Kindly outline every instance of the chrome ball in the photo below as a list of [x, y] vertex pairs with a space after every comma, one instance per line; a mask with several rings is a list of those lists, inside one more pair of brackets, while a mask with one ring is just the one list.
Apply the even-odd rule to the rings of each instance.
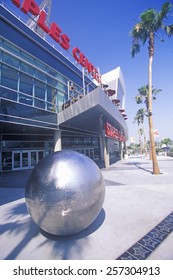
[[26, 204], [29, 212], [34, 222], [43, 230], [51, 234], [58, 235], [70, 235], [81, 231], [89, 226], [97, 217], [102, 207], [105, 195], [105, 191], [104, 180], [100, 170], [96, 164], [91, 159], [84, 155], [74, 151], [68, 150], [63, 150], [49, 155], [38, 163], [33, 170], [27, 182], [25, 193]]

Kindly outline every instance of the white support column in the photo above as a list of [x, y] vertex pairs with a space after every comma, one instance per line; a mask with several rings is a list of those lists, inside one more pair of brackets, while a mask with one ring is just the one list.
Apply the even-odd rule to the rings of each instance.
[[104, 149], [104, 157], [105, 167], [108, 168], [110, 166], [109, 161], [109, 154], [107, 144], [106, 139], [103, 135]]
[[86, 94], [85, 89], [85, 68], [83, 66], [82, 70], [82, 74], [83, 86], [83, 95], [85, 95]]
[[100, 133], [101, 141], [100, 145], [101, 151], [101, 159], [104, 159], [105, 167], [108, 168], [109, 166], [109, 155], [108, 150], [107, 143], [105, 135], [104, 131], [105, 133], [105, 130], [103, 128], [103, 118], [102, 120], [103, 116], [101, 114], [100, 116], [100, 120], [99, 118], [100, 126]]
[[122, 161], [123, 158], [123, 147], [122, 142], [119, 142], [120, 152], [120, 157]]
[[68, 90], [68, 102], [70, 99], [70, 81], [67, 82]]
[[62, 149], [61, 138], [61, 130], [56, 130], [54, 133], [54, 152], [59, 151], [63, 150]]

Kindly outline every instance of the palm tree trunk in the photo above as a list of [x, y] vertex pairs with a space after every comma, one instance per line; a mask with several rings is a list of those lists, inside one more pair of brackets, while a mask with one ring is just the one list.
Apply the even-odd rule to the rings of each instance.
[[139, 128], [138, 130], [139, 139], [140, 149], [140, 155], [142, 155], [142, 146], [141, 133]]
[[144, 122], [143, 125], [143, 134], [144, 148], [145, 156], [147, 156], [147, 147], [146, 138], [144, 126]]
[[152, 33], [150, 34], [149, 43], [149, 57], [148, 76], [148, 85], [149, 89], [148, 106], [148, 117], [149, 125], [150, 143], [151, 155], [152, 159], [153, 169], [153, 174], [158, 175], [156, 174], [160, 174], [160, 172], [157, 160], [155, 146], [153, 130], [153, 126], [152, 109], [152, 66], [154, 54], [154, 34]]

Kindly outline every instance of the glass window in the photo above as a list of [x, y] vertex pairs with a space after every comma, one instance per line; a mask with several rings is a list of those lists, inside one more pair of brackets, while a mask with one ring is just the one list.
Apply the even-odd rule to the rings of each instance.
[[51, 99], [52, 107], [52, 111], [55, 112], [57, 111], [57, 96], [58, 92], [54, 89], [52, 92], [52, 101]]
[[22, 71], [33, 76], [35, 73], [35, 69], [27, 64], [23, 62], [21, 62], [21, 71]]
[[38, 161], [40, 161], [44, 156], [44, 152], [43, 151], [39, 151], [38, 154]]
[[17, 101], [17, 95], [16, 91], [5, 88], [4, 88], [0, 86], [0, 96], [5, 98], [8, 99], [12, 100]]
[[65, 101], [66, 103], [66, 96], [61, 92], [59, 92], [58, 95], [58, 106], [61, 107], [64, 103]]
[[45, 65], [39, 61], [37, 60], [36, 59], [35, 64], [36, 66], [41, 69], [45, 71], [46, 73], [47, 69], [46, 65]]
[[20, 152], [15, 152], [14, 155], [14, 168], [20, 168]]
[[20, 82], [19, 91], [24, 92], [28, 94], [32, 95], [33, 89], [33, 79], [30, 77], [24, 74], [20, 74]]
[[56, 97], [57, 93], [57, 90], [56, 89], [49, 86], [47, 86], [47, 100], [48, 102], [52, 102]]
[[49, 68], [47, 68], [47, 73], [54, 77], [58, 76], [57, 75], [57, 73], [56, 72]]
[[40, 82], [36, 80], [35, 83], [35, 97], [37, 97], [41, 99], [45, 100], [45, 84]]
[[35, 103], [34, 101], [35, 107], [37, 107], [43, 109], [45, 109], [45, 102], [37, 99], [35, 97]]
[[28, 167], [29, 164], [28, 159], [28, 155], [29, 157], [28, 152], [22, 152], [22, 168]]
[[47, 101], [47, 110], [52, 112], [56, 112], [56, 105], [52, 105], [52, 103], [48, 103]]
[[37, 161], [37, 158], [36, 153], [38, 152], [34, 151], [32, 152], [31, 153], [31, 165], [32, 167], [36, 165]]
[[18, 68], [19, 68], [20, 62], [19, 60], [15, 58], [8, 54], [4, 53], [3, 54], [3, 61], [10, 65], [15, 67]]
[[65, 92], [66, 90], [67, 92], [67, 86], [64, 85], [60, 83], [58, 83], [58, 89]]
[[57, 81], [51, 77], [49, 76], [47, 76], [47, 83], [55, 87], [57, 86]]
[[12, 168], [12, 152], [2, 152], [2, 170], [4, 171], [11, 170]]
[[32, 97], [27, 96], [29, 95], [21, 94], [20, 92], [19, 97], [19, 102], [24, 104], [31, 105], [32, 105]]
[[47, 109], [50, 111], [56, 112], [57, 111], [56, 106], [57, 108], [57, 90], [49, 86], [47, 86]]
[[67, 79], [59, 73], [56, 74], [58, 75], [56, 75], [59, 81], [61, 81], [65, 83], [67, 83]]
[[3, 41], [0, 37], [0, 46], [3, 46]]
[[9, 88], [16, 89], [17, 91], [18, 77], [18, 72], [15, 70], [7, 66], [3, 65], [2, 66], [2, 74], [1, 78], [2, 84], [3, 85]]
[[33, 57], [32, 57], [28, 54], [22, 51], [21, 52], [21, 57], [27, 61], [33, 64], [35, 64], [35, 61]]
[[47, 80], [47, 78], [45, 74], [37, 70], [35, 70], [35, 77], [41, 80], [46, 82]]
[[16, 47], [10, 43], [9, 43], [6, 41], [4, 41], [4, 47], [5, 49], [10, 51], [11, 52], [15, 54], [20, 55], [20, 50]]

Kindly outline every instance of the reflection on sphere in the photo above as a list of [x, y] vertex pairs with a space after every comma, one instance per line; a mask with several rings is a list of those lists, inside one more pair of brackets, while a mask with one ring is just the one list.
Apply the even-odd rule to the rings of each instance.
[[68, 150], [61, 150], [63, 151], [56, 152], [41, 160], [34, 168], [27, 182], [25, 193], [26, 204], [29, 212], [33, 220], [40, 228], [49, 233], [56, 235], [68, 235], [76, 233], [88, 227], [97, 217], [102, 207], [105, 194], [105, 190], [103, 177], [98, 167], [91, 159], [84, 155], [74, 151]]

